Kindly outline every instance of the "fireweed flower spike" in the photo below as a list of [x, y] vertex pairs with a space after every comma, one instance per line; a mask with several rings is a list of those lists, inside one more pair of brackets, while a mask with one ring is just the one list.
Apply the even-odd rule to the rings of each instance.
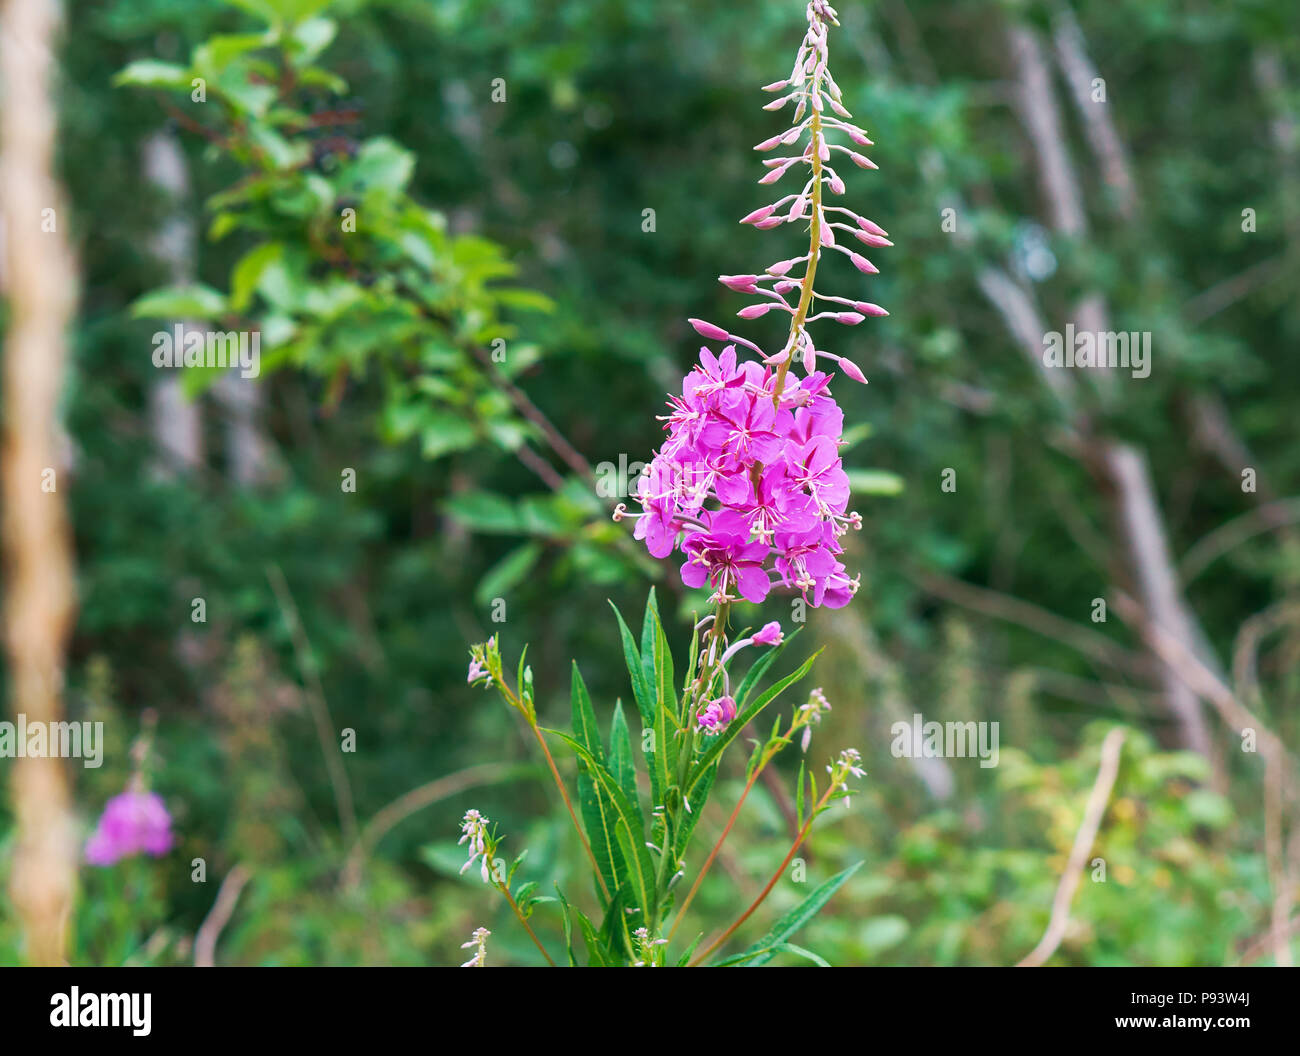
[[[556, 885], [569, 963], [576, 961], [572, 938], [579, 924], [593, 965], [705, 964], [768, 898], [831, 800], [847, 798], [849, 778], [863, 775], [856, 752], [846, 752], [830, 765], [830, 782], [818, 787], [818, 768], [800, 765], [794, 841], [766, 885], [733, 923], [701, 948], [702, 935], [671, 962], [667, 951], [754, 787], [780, 752], [798, 741], [808, 749], [813, 728], [831, 708], [819, 689], [752, 748], [742, 789], [712, 849], [701, 863], [691, 852], [699, 812], [710, 796], [725, 751], [752, 732], [761, 711], [812, 668], [816, 653], [778, 681], [767, 677], [786, 640], [777, 622], [731, 633], [731, 606], [741, 600], [760, 603], [773, 591], [796, 593], [813, 606], [847, 606], [859, 586], [840, 561], [842, 536], [863, 524], [860, 514], [849, 512], [850, 482], [840, 459], [845, 418], [830, 391], [835, 377], [866, 381], [858, 366], [828, 346], [821, 323], [855, 326], [888, 313], [870, 300], [852, 269], [842, 268], [850, 287], [833, 293], [813, 288], [824, 256], [840, 252], [862, 274], [877, 271], [862, 253], [889, 247], [887, 231], [835, 201], [848, 190], [837, 167], [875, 168], [860, 151], [871, 142], [853, 123], [828, 67], [828, 31], [837, 15], [825, 0], [806, 5], [807, 24], [790, 75], [765, 87], [778, 95], [764, 109], [791, 113], [788, 125], [759, 142], [767, 186], [787, 180], [786, 192], [741, 220], [759, 231], [795, 224], [801, 239], [772, 262], [719, 275], [720, 284], [743, 298], [739, 320], [789, 319], [785, 335], [765, 348], [713, 321], [687, 320], [706, 344], [661, 417], [665, 438], [633, 487], [635, 501], [616, 505], [613, 520], [634, 522], [634, 535], [656, 559], [678, 559], [683, 583], [711, 592], [711, 611], [695, 619], [682, 681], [652, 589], [638, 637], [613, 605], [636, 711], [617, 703], [609, 723], [602, 721], [576, 662], [571, 673], [571, 733], [540, 726], [525, 648], [512, 675], [495, 638], [472, 649], [466, 681], [490, 688], [524, 717], [543, 754], [592, 867], [594, 918]], [[539, 896], [533, 879], [512, 890], [513, 866], [497, 870], [497, 835], [475, 811], [461, 825], [470, 868], [482, 859], [483, 878], [499, 890], [548, 964], [556, 963], [528, 923]], [[785, 922], [806, 920], [862, 865], [861, 861], [822, 883]], [[581, 819], [548, 747], [551, 738], [575, 757]], [[753, 647], [755, 656], [733, 694], [731, 674], [737, 654]], [[762, 949], [722, 963], [766, 963], [775, 950]], [[693, 870], [688, 892], [679, 900], [673, 888]], [[629, 716], [641, 727], [641, 752]]]
[[652, 940], [646, 927], [640, 927], [634, 931], [633, 936], [640, 958], [632, 965], [636, 967], [649, 966], [662, 966], [662, 957], [658, 948], [667, 945], [667, 940], [660, 938]]
[[848, 777], [861, 778], [866, 776], [866, 772], [860, 767], [861, 757], [857, 749], [847, 748], [842, 750], [838, 759], [833, 765], [828, 765], [826, 769], [830, 776], [831, 790], [846, 793], [845, 803], [846, 809], [849, 805], [848, 791]]
[[470, 959], [460, 966], [462, 967], [481, 967], [486, 966], [486, 940], [492, 933], [484, 927], [480, 927], [472, 933], [471, 940], [461, 945], [462, 949], [475, 948], [476, 952]]
[[155, 793], [144, 790], [134, 780], [130, 788], [109, 800], [85, 849], [86, 862], [98, 866], [110, 866], [122, 859], [142, 852], [156, 858], [164, 855], [172, 846], [171, 818], [161, 798]]
[[801, 750], [806, 753], [810, 744], [812, 735], [812, 727], [820, 722], [823, 714], [832, 710], [830, 704], [819, 686], [811, 691], [808, 702], [799, 709], [798, 724], [804, 728], [801, 740]]
[[[784, 347], [771, 353], [711, 322], [691, 318], [688, 323], [706, 340], [724, 345], [717, 353], [705, 346], [664, 418], [667, 437], [636, 486], [641, 515], [618, 510], [615, 519], [636, 517], [635, 535], [655, 557], [667, 558], [680, 544], [682, 581], [691, 587], [712, 586], [712, 601], [721, 607], [741, 598], [760, 603], [774, 587], [798, 592], [815, 606], [843, 607], [860, 585], [839, 560], [841, 535], [862, 525], [859, 514], [846, 512], [850, 487], [839, 456], [844, 417], [829, 390], [833, 375], [817, 369], [819, 358], [859, 383], [866, 380], [856, 363], [817, 346], [810, 324], [825, 321], [851, 326], [887, 312], [871, 302], [816, 292], [813, 284], [826, 249], [844, 253], [861, 273], [875, 273], [875, 266], [842, 243], [851, 241], [874, 248], [891, 245], [883, 228], [846, 207], [825, 204], [826, 195], [841, 196], [847, 189], [830, 162], [843, 156], [862, 169], [876, 166], [854, 148], [872, 141], [852, 122], [828, 66], [828, 28], [838, 24], [835, 10], [823, 0], [811, 0], [806, 9], [808, 26], [790, 75], [764, 89], [786, 93], [763, 108], [776, 111], [793, 102], [791, 127], [760, 142], [755, 149], [763, 153], [780, 149], [760, 183], [767, 185], [797, 172], [803, 181], [799, 189], [749, 213], [740, 221], [764, 230], [791, 223], [808, 224], [808, 252], [767, 265], [760, 272], [719, 276], [721, 284], [757, 300], [737, 312], [745, 321], [779, 310], [792, 318]], [[805, 378], [792, 377], [789, 369], [796, 358], [804, 364]], [[755, 352], [759, 360], [740, 360], [737, 346]]]
[[463, 874], [474, 865], [476, 860], [481, 860], [481, 876], [484, 883], [491, 883], [487, 842], [487, 826], [489, 819], [482, 815], [477, 810], [471, 809], [464, 816], [462, 823], [462, 835], [457, 844], [464, 844], [468, 841], [468, 859], [459, 872]]

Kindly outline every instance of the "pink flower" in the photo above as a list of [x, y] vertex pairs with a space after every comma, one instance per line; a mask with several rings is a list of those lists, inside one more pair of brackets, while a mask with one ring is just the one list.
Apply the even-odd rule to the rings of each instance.
[[756, 633], [752, 637], [753, 643], [758, 644], [772, 646], [780, 645], [783, 639], [783, 635], [779, 622], [773, 621], [765, 625]]
[[85, 860], [92, 865], [109, 866], [124, 858], [143, 853], [159, 858], [172, 847], [171, 819], [161, 798], [155, 793], [129, 789], [109, 800], [85, 849]]
[[[817, 369], [819, 356], [854, 381], [866, 382], [862, 369], [812, 336], [808, 328], [830, 320], [850, 327], [889, 313], [871, 302], [810, 289], [827, 249], [846, 255], [859, 273], [876, 274], [875, 265], [837, 240], [836, 228], [875, 248], [891, 246], [883, 227], [825, 198], [847, 193], [844, 181], [829, 164], [833, 151], [844, 152], [859, 169], [875, 164], [842, 141], [863, 147], [872, 143], [842, 104], [842, 93], [828, 69], [829, 28], [839, 23], [827, 0], [809, 0], [808, 25], [789, 76], [765, 87], [782, 95], [764, 108], [773, 111], [794, 103], [789, 127], [756, 145], [761, 153], [783, 146], [782, 156], [765, 158], [762, 184], [774, 184], [793, 171], [799, 182], [794, 191], [748, 213], [740, 222], [764, 230], [809, 217], [807, 251], [769, 265], [760, 271], [721, 275], [720, 283], [752, 300], [736, 313], [744, 321], [766, 316], [774, 309], [791, 316], [790, 331], [780, 347], [765, 353], [759, 346], [705, 320], [689, 319], [690, 326], [708, 341], [727, 342], [720, 355], [701, 348], [699, 363], [686, 375], [663, 420], [667, 436], [638, 485], [639, 516], [618, 508], [615, 518], [636, 517], [635, 535], [655, 557], [666, 557], [679, 548], [686, 557], [680, 575], [689, 587], [713, 586], [716, 599], [763, 601], [775, 582], [817, 605], [846, 605], [859, 586], [838, 560], [840, 535], [861, 525], [860, 515], [846, 512], [851, 490], [839, 456], [845, 417], [829, 391], [831, 375]], [[776, 645], [782, 640], [779, 625], [769, 624], [744, 644]], [[716, 700], [701, 725], [716, 728], [726, 709]], [[813, 293], [822, 300], [845, 306], [807, 314]], [[753, 351], [758, 359], [738, 362], [737, 345]], [[803, 363], [805, 378], [795, 376], [794, 364]]]
[[713, 735], [721, 732], [737, 715], [737, 706], [732, 696], [722, 696], [709, 703], [698, 716], [698, 726], [708, 734]]

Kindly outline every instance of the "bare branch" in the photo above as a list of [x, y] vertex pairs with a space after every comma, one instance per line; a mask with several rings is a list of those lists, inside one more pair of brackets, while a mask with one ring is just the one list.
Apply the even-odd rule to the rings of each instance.
[[243, 888], [251, 877], [250, 871], [244, 865], [235, 865], [223, 880], [214, 904], [196, 934], [194, 945], [194, 962], [196, 967], [215, 967], [215, 950], [220, 934], [230, 919]]
[[1070, 907], [1077, 891], [1088, 857], [1096, 838], [1118, 771], [1121, 751], [1126, 735], [1123, 729], [1117, 727], [1108, 733], [1102, 745], [1098, 773], [1086, 804], [1083, 818], [1076, 834], [1067, 863], [1054, 897], [1048, 926], [1040, 942], [1017, 966], [1022, 967], [1040, 967], [1057, 949], [1067, 930]]

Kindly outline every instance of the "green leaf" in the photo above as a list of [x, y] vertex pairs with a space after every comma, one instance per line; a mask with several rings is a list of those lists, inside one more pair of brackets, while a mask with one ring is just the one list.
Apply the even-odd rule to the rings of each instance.
[[569, 967], [577, 967], [577, 960], [573, 944], [572, 909], [558, 883], [553, 884], [561, 907], [561, 917], [566, 951]]
[[304, 66], [315, 60], [335, 38], [338, 24], [331, 19], [323, 17], [315, 17], [304, 20], [293, 28], [290, 38], [295, 52], [293, 60], [295, 66]]
[[747, 707], [720, 733], [713, 738], [709, 746], [697, 762], [688, 784], [687, 794], [691, 795], [698, 782], [703, 769], [716, 761], [723, 751], [762, 710], [784, 690], [807, 675], [822, 650], [818, 650], [795, 671], [779, 681], [758, 697], [753, 704]]
[[692, 784], [692, 791], [689, 798], [692, 810], [682, 812], [678, 819], [678, 827], [674, 842], [678, 860], [684, 856], [691, 836], [714, 784], [719, 766], [714, 762]]
[[414, 155], [386, 137], [378, 137], [363, 144], [355, 160], [347, 170], [347, 178], [356, 182], [367, 188], [378, 188], [396, 193], [404, 190], [414, 169]]
[[162, 89], [190, 91], [192, 76], [189, 68], [181, 65], [150, 59], [142, 59], [130, 63], [115, 75], [112, 81], [114, 86], [126, 85]]
[[481, 491], [466, 491], [454, 495], [446, 501], [444, 509], [455, 520], [476, 532], [491, 533], [517, 534], [521, 528], [519, 519], [512, 503], [503, 497], [494, 493]]
[[[619, 876], [625, 871], [618, 847], [615, 831], [617, 822], [612, 802], [603, 794], [597, 781], [581, 768], [577, 778], [579, 806], [587, 836], [601, 877], [609, 892], [616, 892], [619, 886]], [[600, 885], [596, 882], [595, 886], [604, 903]]]
[[861, 469], [847, 469], [846, 473], [852, 494], [860, 495], [893, 496], [901, 493], [904, 489], [904, 480], [896, 474], [883, 470]]
[[610, 770], [631, 802], [636, 803], [638, 798], [635, 763], [633, 754], [629, 729], [626, 722], [620, 700], [616, 704], [611, 725], [609, 758]]
[[657, 904], [654, 865], [647, 846], [644, 826], [639, 807], [627, 797], [610, 771], [590, 753], [584, 745], [560, 731], [547, 730], [571, 744], [587, 767], [587, 774], [598, 784], [602, 799], [608, 799], [615, 812], [614, 836], [627, 868], [628, 879], [633, 889], [637, 908], [641, 910], [648, 926], [652, 925], [657, 915]]
[[575, 910], [587, 949], [589, 960], [589, 966], [615, 966], [615, 956], [600, 939], [593, 924], [580, 910]]
[[512, 550], [486, 572], [477, 586], [474, 597], [477, 604], [485, 606], [491, 603], [493, 599], [500, 597], [522, 581], [533, 568], [544, 549], [539, 543], [531, 542]]
[[643, 673], [641, 657], [631, 632], [616, 606], [611, 600], [610, 604], [615, 613], [619, 626], [625, 661], [631, 681], [635, 699], [644, 727], [654, 728], [654, 704]]
[[424, 458], [434, 460], [454, 451], [472, 448], [480, 441], [473, 423], [449, 414], [443, 414], [421, 429], [421, 453]]
[[572, 664], [571, 683], [571, 720], [575, 737], [595, 762], [602, 764], [606, 761], [597, 722], [587, 689], [575, 660]]
[[162, 288], [143, 295], [131, 305], [131, 315], [136, 318], [155, 318], [179, 321], [190, 319], [197, 320], [209, 320], [224, 314], [227, 309], [226, 298], [218, 291], [203, 284], [189, 284]]
[[679, 958], [676, 966], [681, 967], [687, 966], [690, 960], [703, 938], [703, 932], [700, 932]]
[[760, 950], [751, 950], [715, 963], [713, 967], [732, 966], [757, 966], [756, 959], [762, 957], [762, 964], [778, 953], [790, 953], [811, 961], [821, 967], [832, 967], [826, 960], [813, 952], [792, 943], [779, 943]]
[[284, 251], [283, 243], [276, 242], [268, 242], [254, 248], [244, 255], [233, 268], [231, 274], [230, 307], [237, 312], [243, 312], [251, 302], [253, 293], [264, 272], [269, 265], [280, 258]]
[[819, 886], [798, 905], [781, 917], [773, 926], [769, 932], [740, 955], [749, 957], [748, 966], [759, 966], [767, 962], [778, 952], [783, 952], [778, 947], [814, 916], [836, 892], [864, 863], [860, 861], [837, 874]]
[[[642, 729], [657, 730], [657, 714], [655, 700], [645, 677], [641, 657], [631, 632], [616, 606], [611, 602], [619, 626], [625, 661], [641, 721]], [[645, 751], [651, 784], [652, 803], [656, 805], [662, 804], [663, 791], [666, 786], [663, 777], [664, 768], [660, 765], [659, 751]], [[659, 734], [655, 732], [655, 748], [659, 747]]]
[[654, 587], [648, 593], [643, 622], [641, 656], [643, 679], [653, 707], [652, 723], [655, 739], [655, 752], [652, 760], [648, 760], [652, 775], [657, 779], [655, 804], [662, 803], [663, 790], [669, 789], [676, 771], [679, 747], [677, 739], [671, 736], [668, 727], [670, 718], [676, 726], [677, 702], [672, 658], [659, 615]]

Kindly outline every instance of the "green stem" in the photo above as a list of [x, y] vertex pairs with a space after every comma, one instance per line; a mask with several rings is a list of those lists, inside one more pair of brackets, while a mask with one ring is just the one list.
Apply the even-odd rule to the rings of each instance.
[[579, 821], [565, 786], [558, 772], [556, 765], [538, 725], [532, 720], [530, 726], [544, 754], [556, 785], [559, 790], [575, 828], [593, 868], [598, 883], [607, 900], [611, 898], [611, 896], [589, 842]]
[[497, 887], [504, 895], [519, 921], [550, 966], [557, 966], [528, 923], [521, 910], [511, 893], [507, 884], [498, 882]]
[[689, 966], [698, 966], [715, 950], [719, 947], [751, 916], [767, 897], [806, 838], [813, 822], [828, 801], [837, 786], [833, 782], [813, 809], [787, 854], [762, 891], [740, 917], [704, 950], [691, 961]]
[[[798, 336], [804, 325], [813, 299], [813, 286], [819, 260], [821, 244], [822, 164], [818, 146], [821, 135], [821, 125], [820, 114], [814, 110], [810, 121], [813, 185], [811, 196], [811, 211], [809, 259], [803, 279], [800, 300], [793, 318], [786, 348], [788, 353], [785, 359], [777, 368], [774, 391], [774, 406], [778, 406], [788, 371], [795, 352]], [[819, 84], [814, 81], [809, 98], [819, 90]]]

